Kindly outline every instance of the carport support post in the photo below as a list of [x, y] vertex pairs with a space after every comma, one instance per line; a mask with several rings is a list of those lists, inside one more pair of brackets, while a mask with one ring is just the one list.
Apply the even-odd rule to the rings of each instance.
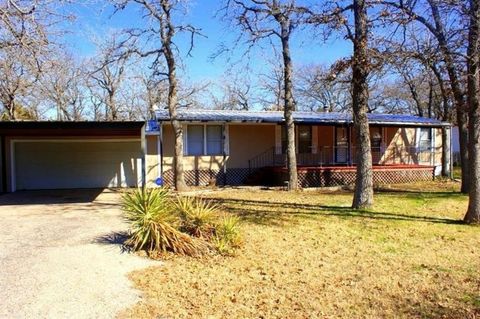
[[146, 134], [145, 129], [146, 131], [146, 125], [144, 124], [141, 129], [141, 146], [142, 150], [141, 167], [141, 185], [142, 189], [145, 189], [146, 183], [146, 161], [147, 147]]
[[157, 177], [161, 178], [162, 186], [166, 185], [165, 184], [165, 182], [163, 179], [163, 128], [162, 124], [164, 124], [160, 121], [158, 121], [159, 129], [159, 134], [157, 137], [157, 148], [158, 146], [157, 152], [157, 156], [159, 168], [159, 176]]
[[1, 156], [1, 184], [2, 188], [1, 191], [2, 193], [7, 191], [7, 178], [6, 159], [6, 154], [5, 137], [3, 134], [0, 138]]
[[451, 126], [447, 126], [449, 127], [443, 127], [442, 130], [445, 130], [446, 138], [444, 139], [446, 143], [442, 147], [446, 148], [446, 152], [442, 152], [443, 154], [447, 154], [445, 162], [446, 169], [445, 170], [445, 175], [450, 177], [450, 179], [453, 179], [453, 171], [452, 150], [451, 148], [452, 144], [452, 133]]

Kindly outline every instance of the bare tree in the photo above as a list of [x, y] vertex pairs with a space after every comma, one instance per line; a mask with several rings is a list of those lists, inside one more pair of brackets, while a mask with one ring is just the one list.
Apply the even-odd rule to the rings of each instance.
[[290, 41], [295, 29], [305, 24], [310, 12], [308, 8], [297, 6], [293, 0], [284, 1], [276, 0], [267, 0], [263, 1], [249, 0], [226, 0], [226, 10], [227, 16], [233, 17], [237, 27], [241, 29], [243, 35], [247, 36], [247, 42], [249, 47], [251, 47], [261, 40], [276, 38], [279, 42], [281, 48], [283, 80], [283, 106], [285, 122], [285, 126], [287, 134], [287, 165], [289, 176], [288, 186], [289, 190], [294, 190], [298, 188], [297, 166], [295, 142], [295, 128], [293, 116], [293, 112], [295, 109], [295, 103], [293, 93], [293, 67], [290, 49]]
[[[127, 31], [128, 36], [124, 43], [126, 45], [129, 41], [133, 41], [136, 46], [130, 45], [128, 49], [128, 53], [134, 53], [144, 58], [153, 58], [152, 68], [156, 74], [164, 75], [168, 80], [168, 86], [167, 103], [171, 122], [175, 137], [174, 176], [175, 187], [179, 192], [187, 189], [184, 177], [183, 154], [183, 129], [178, 117], [179, 95], [179, 83], [177, 74], [178, 60], [177, 47], [174, 40], [177, 31], [187, 32], [191, 37], [191, 44], [187, 54], [189, 55], [193, 47], [193, 41], [194, 35], [199, 34], [199, 30], [190, 25], [175, 24], [174, 20], [173, 13], [181, 11], [184, 1], [180, 0], [117, 0], [116, 3], [117, 10], [121, 10], [129, 3], [133, 3], [139, 5], [145, 12], [144, 18], [151, 21], [145, 29], [137, 29], [133, 28]], [[159, 69], [162, 64], [164, 60], [166, 67], [166, 72]]]
[[[0, 51], [0, 102], [4, 109], [5, 113], [4, 119], [15, 120], [22, 118], [21, 114], [26, 114], [24, 111], [26, 106], [22, 101], [25, 96], [29, 94], [29, 90], [32, 88], [39, 77], [39, 70], [36, 65], [34, 59], [32, 60], [30, 56], [26, 56], [22, 50], [16, 50], [11, 46]], [[21, 110], [23, 111], [21, 113], [17, 112]]]
[[60, 53], [56, 54], [51, 53], [53, 57], [45, 62], [44, 69], [39, 82], [39, 87], [41, 95], [44, 100], [54, 104], [57, 116], [57, 120], [62, 121], [77, 121], [82, 119], [85, 111], [85, 94], [84, 89], [85, 77], [82, 71], [83, 66], [76, 63], [75, 59], [71, 56]]
[[[398, 15], [401, 24], [416, 23], [432, 34], [437, 41], [440, 54], [449, 78], [449, 80], [456, 111], [456, 118], [459, 129], [460, 137], [460, 155], [462, 170], [462, 184], [461, 191], [467, 194], [469, 185], [468, 180], [469, 176], [468, 161], [468, 121], [467, 110], [465, 100], [465, 91], [462, 85], [462, 71], [465, 63], [458, 63], [458, 57], [462, 55], [464, 34], [463, 30], [463, 26], [459, 24], [449, 24], [462, 10], [461, 6], [463, 2], [451, 1], [426, 0], [422, 1], [378, 1], [388, 6], [386, 11], [390, 11], [392, 15]], [[460, 17], [458, 21], [463, 21]]]
[[51, 38], [54, 34], [53, 25], [64, 18], [57, 14], [51, 1], [27, 0], [23, 1], [13, 0], [7, 0], [0, 3], [0, 101], [5, 110], [5, 118], [12, 120], [19, 118], [26, 114], [30, 117], [35, 116], [38, 112], [29, 112], [27, 102], [33, 102], [31, 89], [42, 74], [42, 64], [51, 48]]
[[350, 74], [341, 73], [333, 75], [328, 67], [321, 65], [306, 65], [297, 69], [295, 77], [295, 88], [298, 108], [311, 111], [344, 112], [350, 109], [351, 105], [351, 101], [350, 82], [351, 84]]
[[469, 203], [467, 212], [464, 219], [468, 223], [480, 223], [480, 73], [480, 49], [479, 45], [480, 37], [480, 0], [469, 0], [469, 8], [468, 15], [470, 20], [469, 25], [467, 60], [468, 68], [467, 74], [468, 92], [469, 122], [469, 148], [470, 162], [469, 179], [470, 183], [469, 196]]
[[269, 70], [259, 75], [260, 82], [258, 86], [260, 92], [259, 97], [259, 102], [265, 110], [278, 111], [284, 110], [285, 106], [285, 75], [282, 57], [278, 55], [276, 50], [272, 58], [267, 59], [266, 64], [269, 65]]
[[45, 21], [51, 14], [47, 8], [50, 1], [46, 1], [42, 2], [37, 0], [24, 1], [12, 0], [5, 0], [0, 3], [0, 49], [9, 48], [15, 48], [18, 50], [25, 50], [36, 51], [38, 46], [48, 42], [47, 34], [45, 28]]
[[105, 109], [104, 112], [104, 119], [112, 121], [120, 119], [120, 106], [117, 100], [119, 90], [125, 77], [126, 67], [129, 55], [122, 55], [119, 51], [120, 44], [117, 38], [119, 35], [113, 35], [103, 43], [98, 44], [98, 51], [96, 55], [96, 59], [92, 61], [93, 69], [90, 73], [90, 77], [102, 92], [103, 93], [98, 95]]
[[250, 110], [253, 105], [253, 90], [251, 81], [246, 77], [231, 75], [228, 74], [222, 77], [218, 86], [221, 92], [220, 94], [211, 94], [212, 101], [216, 109], [243, 110]]
[[[432, 34], [423, 32], [423, 27], [410, 23], [405, 24], [405, 21], [397, 21], [395, 15], [393, 21], [400, 24], [403, 32], [400, 36], [384, 38], [383, 41], [386, 48], [385, 52], [389, 52], [388, 56], [389, 64], [392, 65], [394, 70], [401, 75], [402, 83], [399, 87], [404, 87], [408, 88], [408, 97], [404, 101], [411, 101], [410, 113], [418, 115], [432, 117], [443, 121], [454, 122], [453, 109], [454, 103], [451, 88], [448, 79], [449, 78], [438, 42]], [[449, 151], [446, 147], [442, 147], [442, 176], [450, 176], [449, 157]], [[448, 134], [446, 128], [442, 128], [442, 144], [447, 145]]]

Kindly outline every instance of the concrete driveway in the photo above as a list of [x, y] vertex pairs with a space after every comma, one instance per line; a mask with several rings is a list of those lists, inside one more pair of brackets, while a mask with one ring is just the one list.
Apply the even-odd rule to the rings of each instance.
[[0, 196], [0, 318], [110, 318], [139, 299], [138, 292], [133, 289], [126, 275], [131, 271], [155, 264], [154, 262], [122, 251], [122, 235], [128, 226], [121, 220], [119, 204], [120, 195], [113, 191], [90, 190], [20, 192]]

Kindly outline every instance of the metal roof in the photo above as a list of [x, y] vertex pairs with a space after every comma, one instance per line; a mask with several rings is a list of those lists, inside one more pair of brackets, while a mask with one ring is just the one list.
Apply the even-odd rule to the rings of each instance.
[[[208, 122], [267, 123], [284, 123], [284, 115], [282, 111], [244, 111], [222, 110], [190, 109], [178, 110], [178, 118], [180, 121], [195, 122]], [[451, 124], [434, 119], [410, 115], [390, 114], [368, 113], [369, 123], [373, 125], [412, 126], [423, 126], [434, 127], [451, 126]], [[322, 124], [326, 125], [343, 124], [353, 124], [352, 115], [348, 113], [328, 112], [307, 112], [295, 111], [293, 115], [295, 123], [304, 124]], [[166, 121], [170, 120], [169, 114], [167, 110], [156, 111], [157, 120], [162, 121]]]

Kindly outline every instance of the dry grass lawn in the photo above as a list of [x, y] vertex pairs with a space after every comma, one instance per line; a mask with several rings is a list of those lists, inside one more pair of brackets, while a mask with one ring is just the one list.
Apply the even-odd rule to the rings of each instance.
[[467, 203], [467, 197], [456, 193], [459, 184], [439, 181], [392, 187], [376, 193], [375, 209], [359, 212], [348, 209], [353, 195], [348, 192], [307, 191], [295, 193], [267, 190], [226, 189], [203, 195], [218, 202], [225, 211], [243, 218], [244, 247], [233, 257], [219, 257], [199, 259], [187, 258], [175, 258], [165, 261], [166, 265], [132, 273], [131, 278], [136, 286], [144, 293], [143, 301], [121, 314], [121, 317], [146, 318], [381, 318], [389, 317], [408, 318], [480, 318], [480, 228], [461, 224]]

